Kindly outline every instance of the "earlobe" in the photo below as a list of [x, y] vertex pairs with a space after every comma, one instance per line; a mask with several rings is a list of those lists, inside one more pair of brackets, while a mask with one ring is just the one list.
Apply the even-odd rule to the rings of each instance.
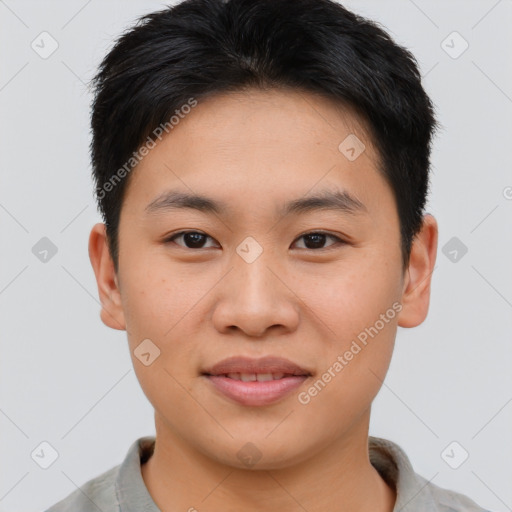
[[101, 223], [96, 223], [92, 229], [89, 238], [89, 257], [95, 274], [101, 306], [100, 317], [104, 324], [114, 329], [121, 330], [126, 330], [125, 320], [121, 302], [121, 298], [118, 284], [118, 280], [108, 246], [106, 234], [105, 224]]
[[402, 327], [415, 327], [421, 324], [425, 319], [428, 313], [429, 305], [432, 274], [435, 266], [437, 253], [438, 233], [438, 228], [436, 219], [431, 214], [426, 214], [423, 218], [423, 224], [421, 229], [414, 239], [411, 249], [410, 259], [406, 274], [402, 296], [402, 309], [398, 317], [398, 325]]

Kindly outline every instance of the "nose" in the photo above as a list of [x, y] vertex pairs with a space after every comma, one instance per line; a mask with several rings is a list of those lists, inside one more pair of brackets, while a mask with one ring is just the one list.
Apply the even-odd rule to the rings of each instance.
[[240, 331], [248, 336], [259, 338], [268, 336], [269, 331], [288, 333], [294, 331], [297, 327], [300, 319], [299, 314], [298, 299], [291, 289], [283, 272], [279, 270], [279, 266], [266, 259], [263, 254], [255, 261], [248, 263], [236, 255], [233, 262], [234, 268], [225, 276], [217, 290], [218, 296], [212, 318], [215, 328], [220, 332], [225, 334], [234, 331]]

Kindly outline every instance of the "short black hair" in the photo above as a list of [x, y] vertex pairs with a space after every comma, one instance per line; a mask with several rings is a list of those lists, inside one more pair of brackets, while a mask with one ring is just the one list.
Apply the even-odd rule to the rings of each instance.
[[432, 103], [422, 86], [416, 59], [409, 51], [399, 45], [375, 22], [354, 14], [333, 0], [186, 0], [141, 17], [134, 26], [123, 33], [102, 61], [92, 81], [94, 95], [91, 116], [92, 138], [90, 149], [98, 204], [106, 226], [108, 244], [116, 272], [118, 268], [118, 228], [124, 193], [133, 168], [139, 160], [138, 148], [161, 137], [163, 127], [168, 134], [174, 119], [196, 102], [218, 94], [243, 91], [249, 88], [270, 89], [290, 88], [321, 95], [355, 111], [369, 128], [371, 140], [379, 155], [379, 168], [393, 192], [400, 222], [402, 261], [404, 269], [408, 266], [412, 241], [420, 229], [429, 185], [431, 140], [437, 126]]

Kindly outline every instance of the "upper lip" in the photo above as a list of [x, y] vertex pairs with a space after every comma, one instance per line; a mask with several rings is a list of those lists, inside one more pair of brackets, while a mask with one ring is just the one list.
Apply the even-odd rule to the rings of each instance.
[[205, 369], [202, 373], [208, 375], [221, 375], [231, 373], [258, 374], [269, 373], [280, 373], [296, 375], [304, 375], [308, 376], [312, 373], [287, 359], [273, 356], [256, 359], [240, 356], [235, 356], [223, 360], [210, 367]]

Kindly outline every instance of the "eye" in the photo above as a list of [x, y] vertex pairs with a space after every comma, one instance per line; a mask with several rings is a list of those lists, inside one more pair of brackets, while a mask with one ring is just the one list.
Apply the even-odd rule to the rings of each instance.
[[[302, 234], [297, 240], [304, 239], [305, 241], [305, 247], [301, 247], [310, 250], [326, 249], [333, 246], [333, 245], [344, 244], [345, 242], [335, 235], [319, 231]], [[209, 248], [213, 246], [205, 246], [205, 241], [209, 239], [213, 240], [213, 238], [201, 232], [195, 231], [181, 231], [164, 240], [164, 243], [174, 242], [179, 239], [183, 239], [183, 243], [177, 243], [177, 245], [189, 249], [198, 249]], [[328, 238], [332, 239], [336, 242], [324, 248], [323, 246]]]
[[169, 238], [164, 241], [165, 243], [172, 242], [183, 237], [185, 245], [179, 244], [176, 244], [186, 248], [193, 249], [198, 249], [205, 248], [204, 243], [207, 238], [214, 239], [209, 236], [203, 233], [195, 231], [183, 231], [173, 235], [173, 236]]
[[[318, 231], [316, 232], [312, 232], [301, 235], [297, 240], [304, 239], [305, 241], [306, 249], [312, 249], [310, 250], [319, 249], [326, 249], [334, 245], [338, 245], [336, 242], [338, 242], [342, 244], [346, 243], [338, 237], [328, 233]], [[327, 238], [335, 239], [336, 243], [330, 245], [326, 247], [322, 247], [324, 244]]]

